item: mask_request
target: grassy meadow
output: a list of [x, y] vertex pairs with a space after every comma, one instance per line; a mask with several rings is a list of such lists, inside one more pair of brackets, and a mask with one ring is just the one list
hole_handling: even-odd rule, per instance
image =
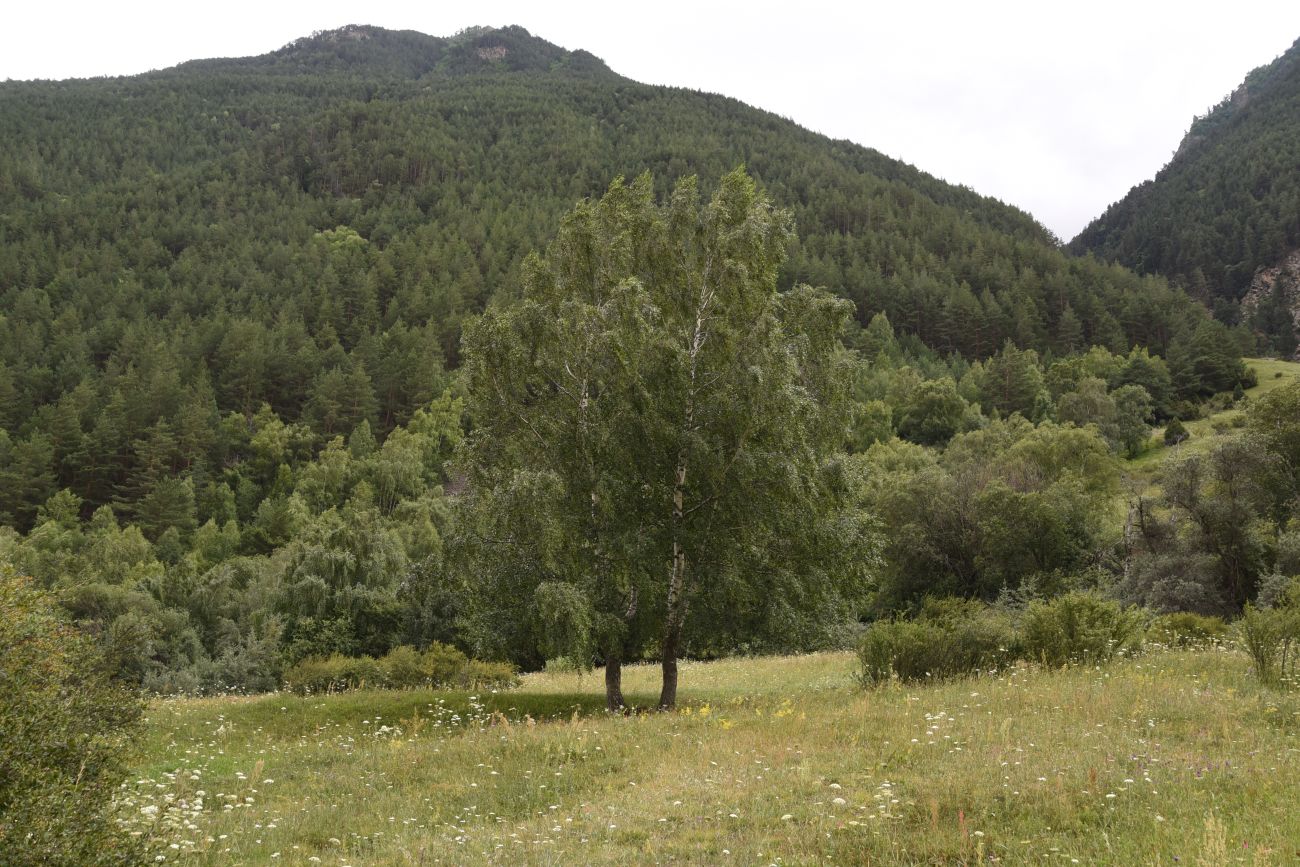
[[[159, 701], [152, 705], [135, 777], [127, 783], [132, 813], [164, 834], [167, 861], [191, 864], [414, 865], [482, 863], [587, 864], [663, 863], [812, 864], [1102, 863], [1107, 864], [1288, 864], [1300, 858], [1300, 700], [1255, 687], [1244, 654], [1221, 650], [1155, 652], [1106, 667], [1047, 671], [1032, 666], [936, 685], [865, 690], [854, 684], [849, 653], [685, 664], [681, 711], [610, 717], [602, 712], [601, 674], [528, 674], [520, 688], [499, 693], [366, 692], [303, 698], [286, 695]], [[630, 701], [649, 705], [655, 696], [657, 669], [647, 666], [625, 670]]]
[[[1258, 384], [1244, 392], [1248, 400], [1257, 398], [1300, 377], [1300, 363], [1271, 359], [1248, 358], [1244, 360], [1249, 368], [1255, 371]], [[1218, 431], [1231, 429], [1234, 420], [1244, 414], [1244, 409], [1237, 407], [1218, 412], [1202, 418], [1185, 421], [1184, 425], [1191, 437], [1176, 448], [1198, 450], [1208, 448]], [[1145, 450], [1126, 464], [1130, 472], [1150, 476], [1174, 449], [1163, 444], [1164, 427], [1155, 430]]]

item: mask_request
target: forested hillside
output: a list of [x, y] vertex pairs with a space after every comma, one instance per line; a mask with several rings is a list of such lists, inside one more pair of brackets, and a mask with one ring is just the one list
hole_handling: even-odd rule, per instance
[[1297, 303], [1294, 288], [1272, 279], [1241, 306], [1259, 269], [1280, 266], [1284, 257], [1300, 248], [1300, 40], [1276, 60], [1251, 72], [1240, 86], [1204, 116], [1195, 119], [1173, 158], [1152, 180], [1141, 183], [1089, 225], [1069, 245], [1073, 252], [1090, 251], [1148, 274], [1163, 274], [1212, 306], [1223, 320], [1232, 322], [1241, 317], [1259, 336], [1262, 349], [1290, 353], [1296, 349]]
[[651, 171], [662, 188], [685, 173], [712, 179], [743, 162], [780, 205], [794, 208], [800, 240], [781, 279], [827, 286], [856, 302], [861, 323], [878, 311], [938, 352], [985, 357], [1011, 338], [1018, 346], [1064, 353], [1096, 343], [1124, 351], [1136, 342], [1162, 354], [1190, 334], [1201, 312], [1159, 281], [1066, 257], [1029, 216], [854, 145], [829, 140], [725, 97], [640, 85], [617, 76], [588, 54], [564, 52], [517, 29], [471, 33], [451, 40], [355, 27], [299, 41], [264, 58], [201, 62], [129, 79], [5, 84], [0, 90], [0, 246], [0, 419], [23, 478], [7, 489], [0, 511], [25, 528], [48, 493], [66, 486], [83, 497], [88, 510], [111, 501], [133, 503], [149, 483], [137, 440], [164, 440], [161, 461], [175, 469], [203, 462], [218, 414], [236, 411], [250, 418], [265, 403], [285, 422], [304, 424], [318, 443], [367, 419], [382, 434], [446, 386], [445, 369], [455, 367], [461, 320], [512, 284], [523, 254], [541, 245], [574, 200], [601, 192], [616, 175]]
[[[638, 84], [617, 75], [591, 54], [561, 50], [517, 28], [471, 30], [448, 39], [355, 26], [305, 38], [262, 58], [203, 61], [132, 78], [0, 84], [0, 557], [53, 591], [76, 619], [97, 626], [119, 672], [158, 691], [276, 687], [284, 666], [321, 653], [382, 655], [400, 645], [449, 641], [469, 651], [493, 651], [518, 623], [488, 635], [474, 618], [483, 573], [466, 556], [468, 527], [453, 509], [447, 463], [478, 422], [463, 399], [461, 328], [491, 304], [509, 305], [539, 280], [524, 258], [547, 247], [576, 201], [600, 197], [617, 177], [648, 177], [644, 200], [667, 198], [680, 177], [697, 174], [704, 199], [741, 163], [762, 190], [759, 208], [789, 209], [789, 249], [768, 252], [776, 291], [811, 283], [854, 302], [834, 385], [849, 392], [846, 429], [805, 436], [862, 454], [825, 484], [864, 518], [878, 513], [895, 537], [869, 601], [877, 612], [905, 608], [931, 589], [987, 597], [1040, 576], [1068, 576], [1101, 562], [1113, 541], [1107, 523], [1120, 455], [1141, 451], [1153, 420], [1195, 416], [1202, 400], [1249, 385], [1238, 335], [1165, 280], [1068, 254], [1029, 215], [851, 143], [833, 141], [726, 97]], [[799, 648], [829, 644], [866, 607], [815, 623], [790, 599], [761, 594], [710, 602], [723, 630], [684, 632], [688, 652]], [[792, 316], [790, 341], [808, 339], [789, 298], [759, 305]], [[909, 547], [903, 541], [947, 523], [954, 535]], [[541, 664], [541, 645], [511, 650], [512, 662]], [[548, 556], [529, 561], [553, 579], [565, 566]], [[803, 371], [785, 373], [790, 394], [809, 387]], [[518, 500], [543, 537], [553, 528]], [[654, 642], [628, 645], [628, 659], [643, 657]], [[571, 493], [595, 509], [595, 488]]]

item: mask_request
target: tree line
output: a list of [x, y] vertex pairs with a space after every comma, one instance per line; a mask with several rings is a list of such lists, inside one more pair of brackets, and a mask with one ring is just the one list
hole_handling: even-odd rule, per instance
[[[396, 647], [447, 643], [476, 656], [535, 668], [554, 656], [606, 667], [609, 706], [621, 707], [620, 661], [657, 658], [666, 664], [662, 704], [674, 703], [676, 657], [841, 646], [863, 620], [907, 609], [937, 591], [976, 597], [1043, 591], [1115, 569], [1113, 520], [1121, 457], [1143, 450], [1157, 422], [1198, 413], [1207, 392], [1222, 404], [1251, 382], [1238, 357], [1213, 339], [1218, 327], [1205, 318], [1193, 352], [1167, 360], [1142, 348], [1118, 354], [1101, 347], [1059, 358], [1007, 343], [986, 360], [941, 354], [879, 315], [857, 327], [850, 303], [823, 290], [778, 285], [794, 221], [741, 170], [727, 175], [708, 201], [690, 178], [660, 198], [648, 174], [572, 210], [546, 251], [525, 261], [519, 293], [501, 297], [470, 323], [450, 387], [382, 434], [366, 415], [336, 420], [323, 447], [310, 421], [283, 419], [270, 404], [222, 413], [210, 392], [189, 427], [156, 426], [135, 445], [144, 467], [106, 503], [88, 504], [78, 489], [50, 482], [39, 501], [27, 485], [5, 485], [6, 507], [31, 509], [31, 529], [0, 529], [0, 556], [55, 593], [73, 616], [96, 631], [120, 676], [160, 692], [275, 688], [288, 665], [331, 655], [383, 657]], [[0, 435], [0, 466], [21, 468], [27, 442]], [[202, 444], [196, 459], [183, 463], [187, 436]]]

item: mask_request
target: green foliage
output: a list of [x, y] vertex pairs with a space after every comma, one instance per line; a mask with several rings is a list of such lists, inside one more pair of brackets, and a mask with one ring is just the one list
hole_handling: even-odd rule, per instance
[[[1056, 416], [1059, 421], [1072, 423], [1078, 426], [1094, 425], [1114, 450], [1130, 457], [1137, 455], [1145, 446], [1150, 433], [1149, 423], [1153, 414], [1153, 403], [1150, 395], [1143, 386], [1131, 384], [1121, 385], [1112, 391], [1108, 390], [1106, 381], [1096, 376], [1084, 376], [1069, 384], [1072, 389], [1059, 395], [1056, 404]], [[1059, 367], [1059, 363], [1053, 366], [1054, 371]]]
[[865, 684], [874, 684], [896, 678], [904, 682], [947, 678], [1000, 668], [1017, 657], [1017, 639], [1009, 618], [995, 610], [977, 603], [944, 600], [940, 602], [928, 601], [922, 615], [914, 620], [897, 619], [877, 621], [868, 628], [858, 645], [859, 679]]
[[1174, 446], [1188, 439], [1190, 435], [1186, 428], [1179, 419], [1175, 418], [1169, 421], [1164, 430], [1163, 441], [1166, 446]]
[[1038, 576], [1056, 571], [1076, 572], [1095, 561], [1108, 544], [1106, 513], [1117, 490], [1117, 462], [1097, 431], [1047, 423], [1035, 426], [1018, 417], [955, 436], [941, 456], [899, 443], [874, 445], [859, 458], [867, 484], [867, 505], [883, 523], [885, 564], [877, 590], [876, 608], [883, 613], [903, 609], [934, 593], [993, 599], [1006, 587], [1016, 588]]
[[967, 404], [957, 392], [955, 383], [949, 378], [924, 381], [913, 389], [902, 409], [898, 424], [898, 432], [901, 437], [923, 445], [944, 445], [962, 428], [967, 412]]
[[[1164, 609], [1181, 608], [1210, 613], [1235, 611], [1256, 595], [1260, 579], [1268, 570], [1276, 531], [1269, 526], [1288, 511], [1284, 503], [1278, 503], [1280, 461], [1257, 440], [1238, 435], [1219, 437], [1210, 449], [1182, 455], [1165, 462], [1161, 476], [1163, 498], [1173, 513], [1163, 517], [1146, 513], [1145, 503], [1140, 528], [1150, 567], [1144, 563], [1135, 573], [1134, 601]], [[1202, 562], [1185, 577], [1197, 579], [1186, 589], [1201, 597], [1175, 602], [1163, 599], [1160, 584], [1167, 578], [1178, 578], [1177, 570], [1198, 560]], [[1180, 518], [1189, 523], [1180, 528]]]
[[[651, 634], [659, 637], [659, 652], [671, 662], [694, 634], [710, 651], [764, 639], [794, 647], [856, 618], [873, 552], [870, 523], [857, 507], [854, 481], [834, 458], [849, 430], [848, 386], [856, 364], [838, 340], [852, 305], [804, 285], [779, 293], [776, 280], [791, 236], [791, 217], [773, 206], [742, 169], [725, 176], [711, 201], [703, 203], [694, 178], [679, 180], [667, 202], [656, 204], [648, 174], [629, 185], [617, 180], [602, 198], [579, 203], [544, 256], [529, 259], [519, 302], [492, 307], [467, 330], [464, 351], [469, 408], [475, 424], [464, 458], [471, 479], [465, 503], [465, 548], [480, 588], [481, 632], [489, 641], [519, 641], [507, 651], [514, 657], [590, 654], [589, 645], [614, 658], [636, 655]], [[673, 703], [666, 664], [664, 703]]]
[[[510, 297], [523, 276], [527, 251], [542, 247], [574, 200], [599, 194], [614, 177], [651, 171], [664, 180], [694, 173], [711, 180], [744, 162], [778, 205], [790, 208], [801, 237], [775, 275], [778, 288], [824, 284], [854, 303], [860, 324], [886, 313], [899, 340], [972, 359], [993, 356], [1009, 338], [1021, 349], [1061, 353], [1093, 344], [1122, 349], [1138, 344], [1163, 355], [1205, 316], [1189, 297], [1159, 281], [1064, 253], [1030, 215], [860, 146], [828, 140], [733, 99], [629, 82], [584, 52], [568, 52], [513, 27], [447, 39], [361, 27], [307, 38], [260, 58], [194, 63], [129, 79], [0, 83], [0, 212], [6, 216], [0, 254], [0, 429], [0, 516], [26, 532], [41, 504], [62, 487], [82, 495], [88, 512], [114, 502], [126, 518], [151, 494], [142, 514], [148, 538], [220, 517], [202, 508], [204, 484], [244, 486], [239, 521], [251, 519], [282, 463], [294, 466], [365, 421], [378, 442], [451, 384], [446, 371], [459, 365], [461, 325], [493, 299]], [[264, 407], [285, 427], [266, 441]], [[192, 516], [182, 478], [192, 481], [195, 504]]]
[[1113, 424], [1106, 432], [1107, 438], [1117, 450], [1129, 457], [1136, 457], [1145, 447], [1151, 432], [1149, 424], [1153, 417], [1154, 407], [1151, 396], [1143, 387], [1136, 385], [1124, 385], [1114, 391], [1111, 396], [1115, 407], [1115, 416]]
[[1004, 416], [1018, 413], [1031, 421], [1043, 418], [1048, 397], [1045, 393], [1042, 370], [1038, 362], [1038, 354], [1031, 349], [1019, 350], [1009, 338], [998, 354], [988, 359], [975, 377], [981, 403], [989, 413], [996, 412]]
[[7, 865], [129, 865], [144, 860], [146, 845], [142, 839], [132, 839], [119, 825], [114, 798], [127, 770], [126, 760], [132, 740], [137, 736], [143, 705], [139, 698], [108, 679], [102, 657], [92, 641], [63, 619], [54, 600], [5, 565], [0, 565], [0, 762], [0, 860]]
[[1196, 118], [1176, 154], [1152, 181], [1142, 183], [1088, 226], [1069, 245], [1076, 252], [1090, 251], [1139, 269], [1172, 277], [1196, 296], [1211, 299], [1226, 319], [1243, 314], [1268, 350], [1291, 353], [1297, 345], [1288, 302], [1274, 294], [1265, 296], [1243, 311], [1238, 304], [1259, 269], [1277, 265], [1284, 255], [1300, 246], [1300, 225], [1295, 206], [1300, 178], [1294, 167], [1300, 162], [1300, 45], [1299, 41], [1280, 57], [1250, 74], [1241, 86], [1203, 117]]
[[1034, 602], [1026, 609], [1021, 622], [1021, 636], [1026, 657], [1050, 666], [1061, 666], [1074, 663], [1087, 664], [1105, 662], [1115, 655], [1140, 648], [1142, 641], [1143, 618], [1140, 610], [1123, 608], [1119, 603], [1091, 593], [1072, 592], [1051, 600]]
[[534, 599], [539, 626], [539, 650], [549, 659], [561, 656], [581, 661], [590, 660], [593, 649], [591, 645], [592, 609], [590, 602], [575, 585], [559, 582], [545, 582], [538, 585], [534, 593]]
[[1229, 628], [1222, 618], [1197, 614], [1193, 612], [1175, 612], [1155, 617], [1148, 626], [1146, 635], [1147, 640], [1170, 647], [1185, 648], [1203, 647], [1221, 643], [1230, 636]]
[[1276, 687], [1294, 687], [1300, 684], [1300, 605], [1285, 605], [1266, 609], [1247, 605], [1237, 624], [1237, 632], [1242, 646], [1251, 657], [1256, 677], [1264, 684]]
[[415, 689], [466, 688], [496, 688], [513, 686], [517, 681], [516, 669], [508, 664], [470, 659], [455, 648], [435, 642], [421, 652], [409, 646], [398, 646], [378, 660], [368, 656], [352, 657], [336, 654], [325, 657], [307, 657], [289, 668], [284, 673], [284, 688], [299, 694], [325, 694], [365, 688]]
[[1300, 380], [1274, 389], [1253, 402], [1247, 412], [1247, 427], [1250, 434], [1275, 458], [1284, 496], [1300, 497]]
[[[830, 141], [729, 99], [630, 83], [586, 53], [561, 50], [516, 28], [477, 31], [446, 40], [364, 27], [309, 37], [262, 58], [197, 63], [123, 80], [0, 83], [0, 520], [0, 554], [54, 593], [97, 639], [120, 675], [160, 693], [274, 689], [286, 664], [333, 654], [381, 658], [395, 647], [444, 641], [481, 655], [540, 666], [549, 642], [582, 660], [656, 653], [669, 600], [673, 487], [681, 487], [688, 571], [681, 642], [692, 653], [827, 647], [861, 614], [874, 566], [872, 510], [894, 505], [870, 461], [839, 459], [836, 449], [892, 448], [893, 433], [952, 449], [941, 461], [901, 454], [899, 536], [879, 597], [885, 610], [942, 588], [988, 596], [1043, 569], [1070, 569], [1101, 551], [1098, 440], [1075, 440], [1064, 475], [1029, 453], [993, 460], [1011, 441], [999, 427], [973, 452], [990, 415], [1051, 419], [1058, 384], [1097, 376], [1116, 405], [1123, 386], [1142, 386], [1162, 418], [1172, 401], [1234, 388], [1236, 343], [1181, 291], [1113, 266], [1067, 256], [1029, 215], [861, 147]], [[586, 429], [559, 413], [540, 431], [574, 447], [557, 465], [501, 483], [443, 469], [458, 447], [510, 468], [518, 454], [483, 452], [483, 435], [499, 422], [485, 407], [473, 353], [504, 334], [563, 346], [567, 354], [501, 359], [509, 398], [540, 405], [576, 391], [561, 362], [581, 366], [590, 388]], [[722, 300], [757, 329], [716, 328], [702, 344], [702, 383], [724, 398], [684, 424], [690, 300], [675, 290], [706, 260]], [[578, 588], [588, 604], [539, 612], [535, 589], [546, 582]], [[766, 194], [736, 176], [671, 190], [667, 179], [695, 173], [713, 180], [743, 161]], [[659, 176], [611, 190], [608, 179], [649, 170]], [[442, 488], [485, 511], [453, 510]], [[1039, 363], [1094, 345], [1078, 362]], [[677, 455], [688, 456], [685, 484], [674, 486]], [[1017, 542], [1019, 519], [1041, 535]], [[932, 472], [938, 503], [921, 502]], [[848, 305], [802, 284], [830, 286]], [[546, 257], [526, 257], [554, 237]]]

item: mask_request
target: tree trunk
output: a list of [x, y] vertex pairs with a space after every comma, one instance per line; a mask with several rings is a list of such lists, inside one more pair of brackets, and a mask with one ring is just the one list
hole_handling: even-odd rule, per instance
[[707, 339], [706, 318], [713, 299], [713, 291], [704, 286], [697, 304], [694, 332], [688, 349], [689, 365], [689, 383], [674, 476], [671, 522], [672, 554], [663, 637], [661, 648], [662, 680], [659, 710], [675, 709], [678, 677], [677, 657], [680, 650], [680, 637], [686, 613], [687, 584], [686, 580], [687, 560], [683, 544], [685, 486], [687, 481], [688, 443], [695, 426], [695, 405], [699, 353]]
[[606, 654], [605, 675], [606, 701], [608, 712], [620, 713], [625, 710], [626, 704], [621, 688], [621, 657], [622, 649], [617, 642], [612, 642]]
[[[687, 566], [685, 553], [678, 542], [674, 540], [672, 564], [668, 589], [667, 606], [661, 649], [662, 683], [658, 706], [661, 711], [675, 709], [678, 677], [677, 659], [680, 649], [680, 638], [686, 612], [685, 574]], [[677, 502], [677, 517], [680, 518], [680, 498]]]
[[676, 636], [670, 638], [666, 634], [662, 649], [662, 678], [661, 693], [658, 706], [659, 710], [671, 710], [675, 708], [676, 702], [678, 678], [678, 671], [677, 658], [678, 650]]

